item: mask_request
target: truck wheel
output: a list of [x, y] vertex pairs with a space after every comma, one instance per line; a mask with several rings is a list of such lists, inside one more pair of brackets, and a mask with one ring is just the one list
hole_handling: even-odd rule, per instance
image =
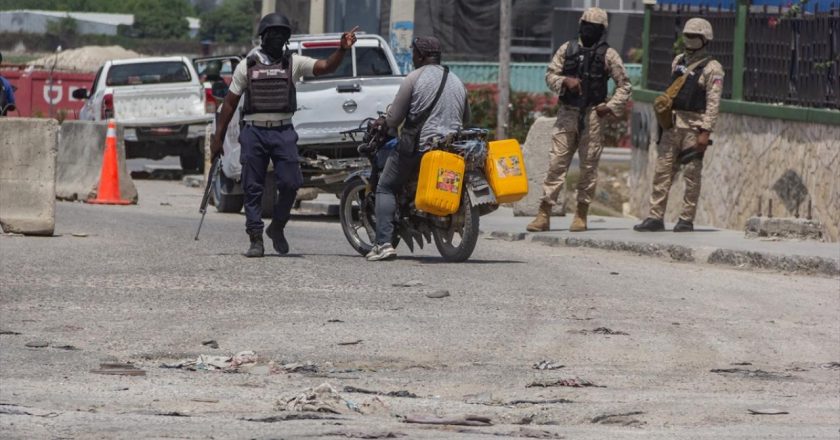
[[180, 156], [180, 164], [182, 169], [185, 174], [203, 174], [204, 170], [204, 157], [202, 143], [195, 143], [189, 152], [185, 153]]
[[244, 204], [244, 194], [225, 194], [221, 191], [225, 183], [221, 181], [228, 178], [220, 172], [218, 178], [214, 180], [212, 191], [212, 200], [218, 212], [227, 213], [237, 213], [241, 211]]

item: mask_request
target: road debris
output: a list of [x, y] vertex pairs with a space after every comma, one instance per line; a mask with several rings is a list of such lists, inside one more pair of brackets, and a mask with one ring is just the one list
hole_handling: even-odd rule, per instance
[[830, 363], [825, 363], [820, 365], [820, 368], [825, 369], [831, 369], [833, 370], [840, 369], [840, 362], [828, 362]]
[[331, 319], [326, 322], [328, 323], [344, 323], [344, 321], [339, 319]]
[[710, 372], [721, 374], [734, 374], [746, 377], [760, 379], [781, 380], [794, 378], [792, 377], [794, 376], [788, 373], [770, 372], [759, 369], [752, 370], [740, 368], [730, 368], [726, 369], [712, 369]]
[[219, 347], [219, 345], [217, 341], [215, 340], [206, 340], [208, 341], [203, 341], [200, 343], [204, 346], [208, 346], [210, 348], [214, 349], [218, 349]]
[[355, 345], [359, 344], [364, 341], [360, 339], [359, 340], [340, 342], [336, 344], [338, 345], [344, 346], [351, 345]]
[[512, 406], [524, 404], [533, 405], [556, 404], [562, 404], [575, 403], [572, 401], [567, 399], [561, 398], [556, 399], [534, 400], [527, 399], [523, 399], [513, 400], [503, 404], [500, 406]]
[[160, 202], [160, 206], [172, 206], [171, 203], [167, 202]]
[[748, 412], [753, 415], [780, 415], [789, 414], [789, 412], [781, 410], [773, 409], [748, 409]]
[[[549, 431], [534, 429], [535, 428], [520, 427], [519, 431], [505, 432], [500, 432], [492, 433], [493, 436], [509, 438], [523, 438], [546, 439], [564, 439], [561, 435]], [[473, 433], [486, 435], [486, 433], [480, 431], [464, 429], [458, 432], [465, 433]]]
[[589, 381], [578, 378], [570, 378], [568, 379], [564, 379], [545, 381], [537, 381], [529, 383], [525, 388], [540, 387], [596, 387], [605, 388], [607, 386], [597, 385]]
[[280, 409], [288, 411], [313, 412], [320, 412], [336, 414], [344, 414], [354, 412], [359, 412], [358, 406], [353, 402], [342, 397], [330, 384], [325, 382], [315, 388], [311, 388], [283, 402], [279, 402]]
[[394, 287], [417, 287], [422, 286], [425, 284], [421, 281], [417, 280], [412, 280], [404, 282], [391, 284]]
[[749, 362], [734, 362], [736, 363], [732, 363], [729, 365], [738, 366], [750, 366], [753, 364]]
[[591, 334], [618, 335], [629, 335], [629, 333], [621, 331], [616, 331], [606, 327], [599, 327], [592, 330], [588, 330], [584, 329], [578, 331], [570, 330], [570, 333]]
[[343, 418], [332, 416], [309, 413], [286, 413], [278, 415], [260, 418], [246, 418], [241, 420], [253, 422], [274, 423], [287, 421], [306, 420], [344, 420]]
[[84, 238], [89, 236], [89, 234], [85, 233], [71, 233], [71, 236], [74, 237], [80, 238]]
[[242, 366], [251, 364], [255, 364], [258, 360], [258, 357], [255, 352], [251, 351], [243, 351], [236, 354], [232, 359], [230, 365], [230, 369], [237, 369]]
[[539, 370], [554, 370], [564, 368], [565, 366], [556, 361], [541, 360], [543, 361], [533, 364], [533, 368]]
[[426, 297], [434, 299], [438, 299], [448, 297], [450, 296], [450, 292], [447, 290], [435, 290], [437, 291], [426, 293], [425, 295]]
[[634, 416], [641, 415], [645, 412], [637, 411], [632, 412], [615, 414], [606, 414], [598, 416], [592, 419], [590, 423], [605, 424], [616, 424], [626, 426], [638, 426], [645, 423], [633, 417]]
[[619, 272], [610, 272], [610, 275], [619, 275]]
[[175, 417], [192, 417], [189, 414], [176, 411], [173, 411], [169, 412], [155, 413], [154, 415], [160, 416]]
[[195, 398], [193, 399], [189, 399], [193, 402], [204, 403], [211, 403], [216, 404], [214, 403], [219, 403], [219, 400], [217, 399], [207, 399], [199, 398]]
[[128, 376], [145, 376], [147, 372], [129, 363], [100, 363], [100, 369], [93, 369], [89, 372], [96, 374]]
[[278, 366], [283, 372], [288, 373], [318, 373], [318, 366], [310, 361], [300, 363], [289, 363]]
[[343, 388], [343, 392], [350, 393], [369, 394], [392, 397], [411, 398], [417, 398], [417, 395], [406, 390], [393, 391], [389, 392], [383, 392], [364, 389], [351, 386], [346, 386]]
[[37, 411], [28, 407], [22, 406], [16, 404], [6, 403], [0, 403], [0, 414], [5, 415], [24, 415], [31, 416], [48, 418], [57, 417], [60, 413], [52, 412]]
[[473, 415], [466, 415], [461, 417], [450, 418], [431, 416], [406, 416], [403, 422], [408, 423], [422, 424], [443, 425], [476, 426], [492, 426], [491, 418]]
[[81, 349], [72, 345], [52, 345], [51, 348], [59, 349], [63, 350], [72, 351], [77, 351], [81, 350]]
[[251, 366], [257, 362], [258, 356], [252, 351], [242, 351], [233, 356], [226, 356], [202, 354], [197, 359], [185, 359], [172, 363], [164, 363], [160, 365], [161, 368], [178, 369], [183, 369], [191, 371], [201, 370], [214, 371], [237, 372], [242, 366]]
[[25, 347], [32, 348], [45, 348], [49, 346], [49, 342], [45, 341], [30, 341], [25, 344]]
[[0, 330], [0, 335], [21, 335], [22, 333], [10, 330], [9, 330], [4, 329]]
[[406, 436], [405, 433], [390, 431], [375, 432], [353, 431], [335, 431], [322, 434], [321, 436], [329, 436], [364, 439], [378, 439], [397, 438]]

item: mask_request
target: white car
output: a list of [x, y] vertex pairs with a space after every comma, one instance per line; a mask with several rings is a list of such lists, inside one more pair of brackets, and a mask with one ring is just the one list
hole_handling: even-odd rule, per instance
[[[345, 179], [353, 172], [368, 165], [367, 159], [360, 156], [357, 150], [358, 143], [340, 132], [358, 128], [362, 121], [370, 117], [376, 118], [393, 100], [404, 78], [388, 45], [380, 36], [359, 33], [354, 46], [334, 73], [317, 77], [305, 77], [296, 84], [298, 108], [293, 118], [293, 124], [299, 136], [298, 146], [305, 187], [317, 188], [325, 192], [340, 194]], [[243, 205], [243, 193], [240, 185], [241, 167], [239, 160], [239, 112], [234, 116], [227, 132], [220, 176], [214, 182], [213, 201], [218, 210], [224, 212], [239, 212]], [[318, 59], [325, 59], [339, 47], [341, 34], [324, 34], [320, 35], [292, 35], [288, 48], [296, 53]], [[269, 172], [263, 199], [263, 215], [270, 215], [274, 197], [273, 175]]]
[[141, 158], [159, 159], [171, 155], [180, 157], [181, 165], [185, 172], [202, 172], [204, 164], [204, 141], [207, 124], [212, 121], [214, 105], [208, 105], [207, 94], [190, 60], [182, 56], [127, 59], [108, 61], [98, 71], [90, 90], [82, 88], [73, 92], [73, 98], [87, 100], [80, 113], [81, 120], [103, 121], [112, 118], [125, 129], [124, 134], [127, 158]]

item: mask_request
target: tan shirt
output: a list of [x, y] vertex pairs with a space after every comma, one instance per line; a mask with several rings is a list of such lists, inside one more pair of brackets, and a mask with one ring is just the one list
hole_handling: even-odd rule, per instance
[[[723, 85], [723, 81], [725, 74], [722, 66], [717, 60], [712, 60], [706, 64], [701, 74], [698, 85], [706, 91], [706, 109], [704, 113], [691, 112], [678, 110], [675, 111], [676, 121], [676, 128], [712, 131], [718, 118]], [[672, 63], [672, 75], [676, 70], [678, 65], [685, 55], [683, 54], [676, 56]]]
[[[313, 72], [314, 66], [317, 60], [312, 58], [296, 54], [292, 55], [292, 80], [296, 82], [300, 81], [305, 76], [313, 76]], [[247, 76], [247, 57], [239, 63], [234, 71], [229, 91], [239, 96], [243, 94], [248, 85]], [[243, 120], [262, 121], [279, 121], [293, 118], [293, 113], [256, 113], [243, 116]]]
[[[630, 99], [632, 90], [631, 84], [625, 70], [623, 62], [617, 51], [610, 47], [605, 54], [606, 69], [616, 85], [615, 92], [606, 104], [607, 106], [615, 115], [620, 117], [625, 111], [626, 102]], [[547, 69], [545, 77], [546, 83], [550, 90], [562, 96], [566, 92], [563, 82], [566, 76], [562, 75], [564, 61], [569, 42], [560, 46], [554, 55], [552, 60]]]

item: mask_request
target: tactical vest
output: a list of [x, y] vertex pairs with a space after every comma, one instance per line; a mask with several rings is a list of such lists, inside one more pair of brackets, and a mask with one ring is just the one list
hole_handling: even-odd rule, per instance
[[[706, 91], [704, 87], [700, 87], [699, 81], [704, 68], [711, 61], [711, 57], [701, 63], [691, 72], [688, 75], [683, 86], [678, 93], [673, 102], [673, 109], [676, 110], [704, 113], [706, 109]], [[686, 64], [686, 60], [684, 56], [678, 63], [685, 68]], [[680, 74], [674, 72], [671, 79], [676, 79]]]
[[564, 104], [581, 108], [597, 105], [607, 101], [607, 86], [609, 77], [607, 73], [606, 56], [609, 45], [603, 41], [590, 48], [581, 47], [578, 41], [569, 41], [566, 51], [562, 75], [578, 78], [581, 82], [582, 93], [580, 95], [571, 93], [565, 93], [559, 98]]
[[297, 107], [295, 86], [292, 74], [292, 55], [289, 54], [276, 63], [268, 65], [260, 63], [256, 55], [252, 55], [247, 58], [247, 86], [243, 114], [266, 113], [294, 113]]

